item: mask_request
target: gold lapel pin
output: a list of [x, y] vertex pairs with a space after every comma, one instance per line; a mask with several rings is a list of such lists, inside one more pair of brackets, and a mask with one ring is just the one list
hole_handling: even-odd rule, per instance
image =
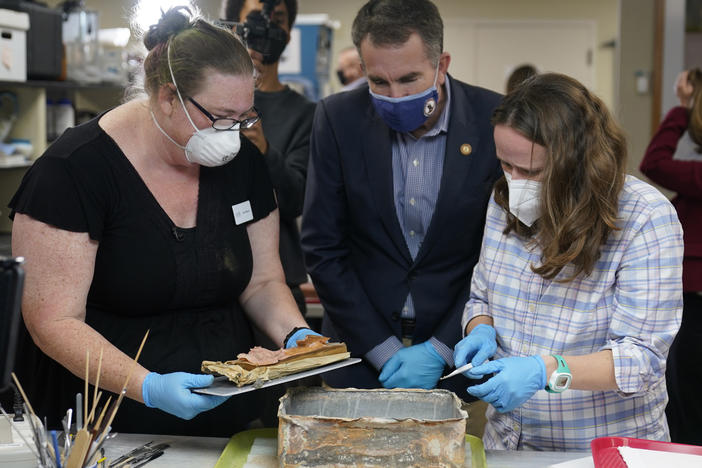
[[462, 155], [466, 156], [471, 154], [472, 152], [472, 147], [470, 144], [466, 143], [465, 143], [460, 146], [460, 151]]

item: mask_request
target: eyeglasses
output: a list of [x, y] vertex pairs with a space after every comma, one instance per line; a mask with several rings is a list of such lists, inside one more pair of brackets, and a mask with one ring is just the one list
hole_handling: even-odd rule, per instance
[[260, 120], [261, 116], [260, 112], [254, 107], [252, 109], [256, 116], [240, 120], [229, 118], [216, 118], [202, 106], [191, 97], [186, 98], [203, 113], [207, 117], [211, 120], [213, 128], [217, 130], [228, 130], [233, 129], [238, 125], [238, 129], [246, 129], [250, 128]]

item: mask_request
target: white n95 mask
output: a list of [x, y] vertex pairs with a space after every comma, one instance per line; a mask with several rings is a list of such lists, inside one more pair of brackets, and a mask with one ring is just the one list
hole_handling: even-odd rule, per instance
[[509, 197], [509, 211], [523, 223], [528, 226], [532, 226], [535, 221], [541, 216], [541, 182], [527, 179], [512, 180], [511, 174], [504, 173], [508, 185]]
[[167, 58], [169, 69], [179, 100], [188, 120], [196, 131], [189, 139], [185, 146], [180, 145], [163, 130], [157, 121], [152, 110], [151, 115], [158, 129], [175, 145], [184, 150], [186, 158], [189, 162], [209, 167], [214, 167], [223, 165], [234, 159], [240, 150], [241, 142], [238, 128], [227, 130], [218, 130], [212, 127], [201, 130], [195, 125], [188, 112], [178, 88], [171, 66], [170, 55], [170, 41], [167, 52]]
[[164, 131], [158, 123], [152, 111], [151, 115], [158, 129], [173, 143], [180, 148], [184, 150], [186, 158], [190, 163], [194, 163], [209, 167], [214, 167], [224, 165], [233, 159], [238, 153], [240, 149], [240, 139], [238, 130], [217, 130], [211, 127], [201, 130], [196, 128], [185, 109], [187, 115], [196, 132], [191, 136], [185, 146], [180, 145]]
[[221, 166], [234, 159], [239, 152], [241, 144], [238, 130], [217, 130], [211, 127], [203, 130], [197, 130], [188, 141], [184, 149], [186, 158], [189, 162], [198, 164], [209, 167]]

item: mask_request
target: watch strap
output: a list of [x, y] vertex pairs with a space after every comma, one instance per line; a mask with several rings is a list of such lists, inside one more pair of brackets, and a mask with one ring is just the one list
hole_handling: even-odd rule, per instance
[[559, 372], [565, 372], [570, 373], [570, 370], [565, 360], [562, 356], [554, 354], [550, 356], [555, 358], [557, 362], [557, 369], [555, 369]]
[[[571, 374], [570, 370], [564, 358], [561, 355], [553, 354], [551, 356], [556, 360], [557, 364], [557, 368], [552, 375], [556, 373], [566, 373]], [[547, 383], [545, 389], [548, 393], [561, 393], [552, 389], [550, 385], [551, 380], [549, 375], [547, 379]]]

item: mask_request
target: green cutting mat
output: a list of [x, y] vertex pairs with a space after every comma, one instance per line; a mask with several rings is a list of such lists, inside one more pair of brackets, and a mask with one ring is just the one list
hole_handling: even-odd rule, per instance
[[[256, 429], [244, 431], [236, 434], [232, 437], [223, 451], [214, 468], [242, 468], [245, 464], [250, 450], [256, 438], [271, 438], [273, 439], [277, 437], [277, 430], [272, 428], [265, 429]], [[471, 448], [472, 468], [487, 468], [485, 451], [481, 439], [471, 435], [466, 435], [466, 441]]]
[[483, 444], [481, 439], [475, 436], [467, 434], [466, 437], [466, 441], [470, 446], [471, 450], [472, 468], [487, 468], [486, 454], [485, 453]]

